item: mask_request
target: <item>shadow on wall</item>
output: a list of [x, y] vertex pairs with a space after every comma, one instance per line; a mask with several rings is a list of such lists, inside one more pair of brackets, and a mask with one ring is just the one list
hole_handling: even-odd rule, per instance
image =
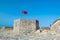
[[40, 29], [39, 25], [39, 21], [37, 19], [36, 21], [36, 30]]

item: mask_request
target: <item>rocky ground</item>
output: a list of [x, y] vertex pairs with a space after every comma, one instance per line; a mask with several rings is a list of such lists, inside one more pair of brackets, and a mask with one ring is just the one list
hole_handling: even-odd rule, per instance
[[60, 40], [60, 35], [55, 34], [53, 35], [45, 34], [37, 33], [33, 34], [35, 33], [31, 34], [24, 34], [16, 35], [8, 34], [5, 30], [5, 32], [0, 31], [0, 40]]
[[60, 35], [53, 35], [41, 34], [26, 34], [16, 35], [12, 35], [2, 32], [4, 33], [0, 32], [0, 40], [60, 40]]

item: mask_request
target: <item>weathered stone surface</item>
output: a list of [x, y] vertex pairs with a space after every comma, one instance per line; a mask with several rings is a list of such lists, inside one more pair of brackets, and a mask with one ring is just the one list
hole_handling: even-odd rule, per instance
[[55, 23], [51, 25], [51, 30], [57, 32], [55, 33], [60, 33], [60, 19], [58, 19], [54, 22]]
[[21, 33], [31, 33], [36, 31], [38, 27], [37, 28], [38, 24], [37, 20], [27, 19], [18, 19], [14, 21], [14, 31], [20, 34]]

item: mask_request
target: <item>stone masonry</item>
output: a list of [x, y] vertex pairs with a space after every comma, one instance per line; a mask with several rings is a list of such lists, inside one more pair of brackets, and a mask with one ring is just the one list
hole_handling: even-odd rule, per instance
[[51, 30], [57, 32], [55, 33], [60, 33], [60, 18], [59, 18], [55, 21], [54, 22], [51, 26]]
[[36, 31], [39, 27], [38, 28], [39, 24], [38, 21], [33, 19], [34, 20], [30, 19], [18, 19], [14, 21], [14, 30], [17, 34], [24, 33], [31, 33]]

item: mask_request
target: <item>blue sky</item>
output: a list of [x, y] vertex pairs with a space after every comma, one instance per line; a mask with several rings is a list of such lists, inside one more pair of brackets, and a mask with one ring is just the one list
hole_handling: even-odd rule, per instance
[[[0, 0], [0, 26], [13, 26], [13, 22], [15, 19], [24, 18], [33, 19], [37, 19], [39, 22], [40, 27], [41, 26], [45, 26], [49, 27], [51, 23], [52, 24], [59, 16], [60, 18], [60, 0]], [[21, 10], [25, 10], [29, 13], [27, 15], [23, 15], [21, 12], [23, 11]]]

